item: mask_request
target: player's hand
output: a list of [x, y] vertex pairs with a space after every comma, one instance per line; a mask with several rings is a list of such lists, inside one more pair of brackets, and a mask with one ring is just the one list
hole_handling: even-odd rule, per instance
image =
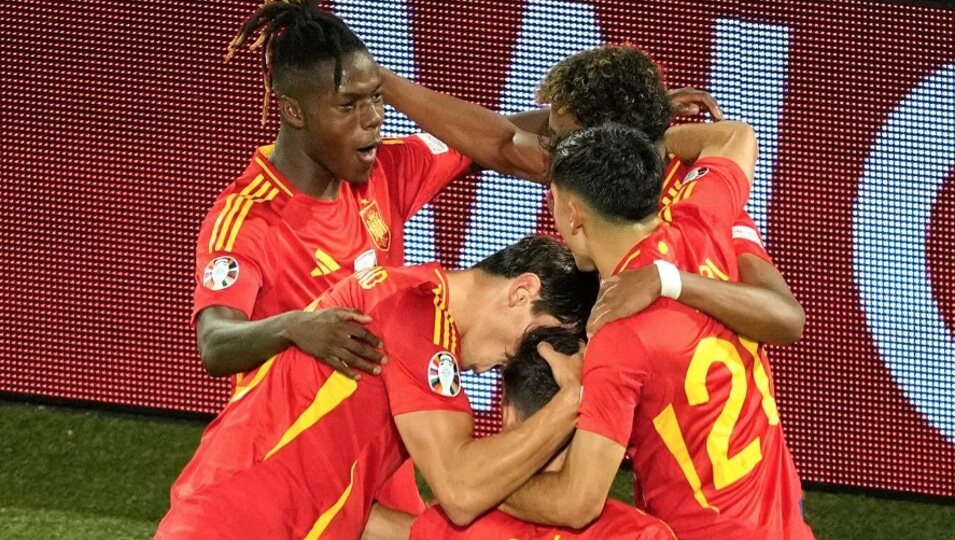
[[298, 316], [285, 332], [286, 336], [302, 350], [353, 380], [360, 380], [361, 376], [356, 370], [375, 375], [381, 374], [381, 367], [387, 360], [380, 351], [381, 340], [362, 325], [371, 322], [371, 317], [357, 310], [342, 308], [330, 308], [309, 312], [297, 312]]
[[659, 274], [655, 265], [648, 265], [637, 269], [625, 271], [614, 277], [602, 281], [597, 300], [587, 323], [587, 334], [590, 338], [601, 328], [611, 322], [632, 315], [641, 311], [661, 297], [661, 284]]
[[714, 121], [718, 121], [723, 120], [724, 116], [715, 99], [708, 93], [704, 91], [691, 88], [680, 88], [668, 92], [672, 108], [673, 116], [694, 116], [699, 114], [704, 111], [709, 112]]
[[565, 355], [555, 350], [552, 345], [546, 342], [540, 342], [537, 347], [538, 352], [541, 356], [550, 366], [556, 382], [561, 389], [570, 389], [579, 388], [582, 374], [584, 348], [582, 345], [580, 350], [574, 355]]

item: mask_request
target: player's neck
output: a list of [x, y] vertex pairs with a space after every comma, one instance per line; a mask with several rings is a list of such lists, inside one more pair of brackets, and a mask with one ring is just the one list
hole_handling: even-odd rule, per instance
[[655, 215], [639, 222], [624, 224], [606, 224], [599, 229], [590, 242], [593, 261], [601, 277], [605, 279], [611, 277], [618, 264], [634, 246], [648, 237], [659, 227], [659, 218]]
[[328, 169], [308, 156], [302, 147], [295, 142], [291, 136], [280, 130], [276, 140], [270, 161], [297, 190], [306, 195], [321, 200], [334, 200], [338, 196], [341, 180], [334, 177]]
[[448, 311], [462, 337], [472, 325], [474, 318], [473, 316], [482, 310], [477, 308], [480, 304], [474, 302], [479, 300], [478, 296], [480, 292], [480, 271], [473, 269], [447, 271], [448, 291]]

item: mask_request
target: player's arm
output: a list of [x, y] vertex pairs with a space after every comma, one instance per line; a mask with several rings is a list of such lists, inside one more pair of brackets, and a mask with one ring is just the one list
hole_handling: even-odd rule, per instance
[[[671, 104], [673, 117], [690, 117], [695, 116], [706, 110], [716, 122], [723, 119], [723, 114], [714, 98], [707, 92], [691, 88], [680, 88], [668, 92]], [[542, 142], [552, 137], [553, 133], [549, 126], [550, 106], [529, 110], [513, 115], [505, 116], [509, 121], [523, 131], [538, 135], [538, 141]], [[478, 172], [484, 168], [476, 163], [469, 169], [469, 173]]]
[[[740, 274], [740, 283], [710, 279], [689, 272], [681, 271], [682, 290], [677, 301], [699, 310], [719, 321], [735, 332], [756, 341], [773, 344], [791, 344], [801, 337], [805, 319], [803, 308], [792, 294], [784, 278], [772, 264], [752, 254], [744, 253], [737, 257]], [[588, 323], [588, 334], [592, 335], [609, 322], [629, 316], [644, 309], [661, 297], [661, 281], [657, 265], [649, 265], [638, 269], [626, 271], [603, 282], [599, 296]]]
[[728, 159], [736, 163], [742, 170], [748, 182], [752, 185], [758, 149], [755, 133], [747, 123], [736, 121], [723, 121], [709, 124], [686, 124], [668, 129], [664, 136], [664, 144], [668, 152], [674, 154], [686, 165], [707, 157], [719, 157]]
[[203, 309], [197, 316], [197, 338], [199, 351], [206, 370], [213, 376], [226, 376], [245, 372], [256, 368], [269, 358], [293, 345], [355, 380], [361, 377], [353, 368], [375, 374], [380, 372], [379, 362], [383, 360], [382, 353], [375, 349], [381, 345], [380, 340], [361, 325], [371, 321], [370, 317], [354, 310], [338, 308], [309, 311], [292, 311], [257, 321], [249, 321], [245, 313], [237, 309], [215, 305]]
[[362, 540], [407, 540], [410, 536], [411, 528], [416, 516], [385, 507], [374, 502], [370, 514], [361, 537]]
[[[548, 159], [547, 153], [540, 144], [537, 133], [523, 130], [506, 118], [486, 108], [431, 90], [400, 77], [385, 68], [381, 68], [383, 80], [383, 95], [386, 101], [414, 121], [425, 131], [435, 136], [481, 165], [505, 174], [542, 182]], [[539, 117], [536, 124], [540, 130]]]
[[625, 448], [613, 440], [588, 431], [577, 430], [568, 450], [568, 455], [561, 471], [541, 473], [533, 477], [508, 498], [500, 509], [516, 518], [537, 523], [576, 528], [584, 527], [598, 516], [602, 510], [612, 483], [624, 454]]
[[[578, 528], [590, 522], [601, 512], [631, 433], [635, 411], [638, 406], [643, 387], [649, 376], [644, 360], [650, 357], [642, 338], [626, 323], [618, 323], [606, 327], [589, 342], [585, 354], [582, 384], [584, 388], [576, 432], [569, 446], [567, 456], [560, 471], [538, 474], [508, 498], [501, 509], [517, 518], [541, 523]], [[553, 366], [566, 362], [568, 357], [542, 347], [539, 353]], [[627, 360], [621, 360], [620, 350], [627, 350]]]
[[397, 415], [395, 421], [404, 443], [445, 513], [456, 525], [465, 526], [482, 513], [498, 504], [542, 467], [573, 431], [579, 402], [579, 386], [563, 387], [549, 404], [517, 428], [492, 436], [480, 439], [473, 439], [473, 418], [469, 413], [446, 411], [420, 411]]

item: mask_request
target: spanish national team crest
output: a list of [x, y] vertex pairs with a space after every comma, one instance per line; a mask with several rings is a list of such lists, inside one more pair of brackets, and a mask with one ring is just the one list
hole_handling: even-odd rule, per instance
[[443, 351], [435, 354], [429, 363], [428, 374], [428, 382], [432, 391], [440, 395], [448, 397], [455, 397], [460, 393], [461, 387], [461, 380], [459, 366], [453, 354]]
[[360, 211], [362, 219], [367, 230], [378, 248], [383, 251], [387, 251], [390, 247], [391, 237], [390, 229], [384, 220], [378, 206], [377, 201], [372, 201]]
[[699, 167], [691, 170], [686, 176], [684, 180], [684, 184], [694, 181], [706, 175], [709, 171], [708, 167]]
[[207, 288], [216, 291], [224, 289], [229, 287], [235, 283], [239, 274], [239, 263], [233, 258], [228, 256], [224, 256], [212, 260], [205, 268], [203, 279], [203, 285]]

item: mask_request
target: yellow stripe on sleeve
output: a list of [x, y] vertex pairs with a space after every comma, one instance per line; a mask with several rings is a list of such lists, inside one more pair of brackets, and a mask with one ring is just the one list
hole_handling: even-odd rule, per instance
[[333, 505], [319, 516], [309, 533], [305, 536], [305, 540], [316, 540], [321, 536], [330, 523], [332, 519], [336, 516], [347, 501], [354, 485], [354, 475], [357, 462], [356, 460], [351, 467], [349, 483], [334, 505]]
[[335, 371], [318, 391], [312, 403], [295, 421], [285, 432], [278, 443], [265, 456], [263, 460], [267, 460], [279, 450], [288, 444], [302, 433], [317, 423], [327, 414], [337, 407], [357, 390], [357, 382], [344, 376]]
[[[441, 344], [442, 323], [441, 310], [438, 304], [437, 295], [435, 301], [435, 318], [433, 336], [433, 342], [436, 346]], [[438, 288], [433, 291], [437, 294]]]
[[232, 220], [250, 193], [260, 185], [264, 180], [263, 175], [258, 175], [255, 179], [238, 194], [233, 194], [228, 196], [226, 205], [217, 219], [212, 235], [210, 239], [209, 250], [220, 250], [225, 241], [224, 239], [231, 227]]
[[228, 235], [223, 234], [219, 240], [227, 239], [221, 248], [227, 251], [233, 250], [237, 238], [243, 224], [249, 212], [254, 205], [274, 199], [278, 192], [277, 188], [272, 188], [269, 183], [265, 183], [254, 195], [253, 198], [244, 198], [244, 202], [241, 206], [237, 216], [230, 226]]
[[234, 204], [235, 200], [238, 196], [237, 194], [232, 194], [227, 196], [225, 205], [218, 215], [209, 240], [208, 251], [214, 251], [214, 246], [222, 224], [226, 216], [230, 213], [232, 205]]

